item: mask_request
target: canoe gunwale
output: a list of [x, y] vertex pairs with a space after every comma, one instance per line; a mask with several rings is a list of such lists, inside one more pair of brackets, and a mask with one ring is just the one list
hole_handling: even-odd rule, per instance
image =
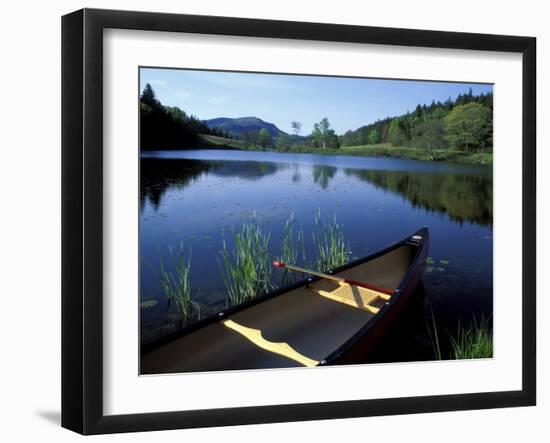
[[[406, 295], [407, 290], [413, 291], [415, 288], [409, 287], [415, 278], [421, 273], [424, 262], [423, 257], [427, 255], [427, 249], [429, 246], [429, 232], [426, 226], [405, 239], [396, 244], [400, 246], [407, 245], [416, 246], [417, 250], [400, 284], [394, 291], [391, 297], [370, 320], [341, 346], [321, 362], [320, 365], [331, 365], [362, 340], [372, 330], [373, 330], [383, 317]], [[412, 242], [411, 238], [417, 235], [421, 235], [421, 242]]]
[[[312, 276], [298, 281], [291, 285], [282, 287], [261, 296], [256, 297], [246, 302], [209, 316], [191, 325], [174, 332], [146, 345], [140, 345], [140, 355], [144, 355], [202, 328], [238, 313], [256, 305], [291, 291], [301, 288], [317, 281], [323, 280], [323, 278]], [[322, 361], [320, 365], [329, 364], [348, 350], [368, 332], [397, 300], [396, 295], [402, 293], [402, 289], [406, 287], [416, 271], [422, 250], [423, 243], [418, 250], [400, 284], [394, 291], [389, 301], [383, 305], [379, 312], [364, 326], [341, 346]], [[422, 228], [415, 233], [396, 243], [376, 252], [329, 271], [330, 274], [337, 274], [365, 263], [387, 254], [405, 245], [411, 244], [410, 240], [412, 236], [427, 232], [427, 228]]]

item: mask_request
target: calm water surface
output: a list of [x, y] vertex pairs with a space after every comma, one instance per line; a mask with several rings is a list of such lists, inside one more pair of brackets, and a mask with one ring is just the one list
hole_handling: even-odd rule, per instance
[[141, 158], [140, 265], [142, 343], [148, 343], [174, 330], [177, 326], [175, 313], [169, 312], [159, 283], [159, 265], [161, 256], [168, 257], [168, 247], [183, 243], [185, 250], [192, 249], [191, 280], [193, 299], [200, 303], [204, 316], [225, 308], [225, 292], [219, 264], [223, 235], [254, 215], [271, 230], [272, 255], [278, 254], [282, 227], [292, 212], [305, 233], [306, 250], [311, 253], [311, 234], [317, 209], [326, 218], [336, 216], [350, 245], [353, 257], [360, 257], [378, 250], [409, 235], [426, 224], [430, 229], [430, 256], [434, 262], [425, 273], [414, 304], [401, 326], [389, 340], [388, 351], [376, 356], [376, 361], [399, 361], [431, 359], [433, 355], [426, 324], [433, 310], [440, 328], [456, 332], [458, 321], [468, 325], [474, 314], [478, 319], [492, 315], [493, 230], [492, 225], [492, 167], [377, 158], [215, 150], [145, 152]]

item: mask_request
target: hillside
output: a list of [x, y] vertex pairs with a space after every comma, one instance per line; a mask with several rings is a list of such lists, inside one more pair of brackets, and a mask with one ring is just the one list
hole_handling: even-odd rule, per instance
[[241, 139], [247, 139], [246, 134], [257, 135], [261, 129], [266, 129], [274, 140], [280, 135], [285, 133], [279, 129], [276, 125], [262, 120], [256, 117], [251, 117], [229, 118], [222, 117], [202, 121], [212, 129], [216, 129], [232, 135]]
[[199, 134], [199, 143], [196, 145], [202, 148], [234, 149], [241, 150], [263, 150], [263, 148], [257, 145], [250, 144], [250, 143], [239, 140], [231, 139], [223, 137], [204, 134]]

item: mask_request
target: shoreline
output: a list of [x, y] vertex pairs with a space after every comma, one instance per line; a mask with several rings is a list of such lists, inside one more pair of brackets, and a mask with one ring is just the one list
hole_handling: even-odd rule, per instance
[[[454, 163], [480, 165], [493, 165], [493, 152], [470, 152], [447, 149], [439, 149], [432, 151], [436, 158], [434, 161], [431, 151], [423, 148], [400, 146], [393, 146], [388, 143], [354, 146], [348, 146], [337, 148], [315, 148], [299, 146], [294, 146], [271, 149], [243, 141], [216, 136], [200, 134], [198, 142], [201, 149], [222, 149], [246, 151], [293, 153], [302, 154], [329, 155], [339, 155], [363, 157], [382, 157], [407, 160], [415, 160]], [[190, 148], [164, 149], [162, 150], [195, 150], [195, 146]], [[152, 149], [147, 151], [156, 151]]]
[[363, 157], [383, 157], [399, 159], [457, 163], [467, 164], [492, 165], [493, 161], [493, 154], [485, 152], [469, 152], [446, 149], [439, 149], [434, 151], [436, 160], [433, 159], [431, 152], [423, 148], [405, 147], [392, 146], [388, 144], [381, 144], [357, 146], [348, 146], [335, 149], [310, 148], [304, 147], [293, 147], [274, 149], [265, 149], [258, 146], [254, 146], [248, 145], [244, 142], [235, 140], [228, 140], [220, 137], [202, 136], [203, 141], [207, 142], [208, 148], [221, 148], [237, 150], [256, 151], [265, 151], [291, 153], [302, 153], [322, 155], [343, 155]]

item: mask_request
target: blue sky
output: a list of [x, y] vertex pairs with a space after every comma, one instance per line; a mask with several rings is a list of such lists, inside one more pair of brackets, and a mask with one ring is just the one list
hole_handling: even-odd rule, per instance
[[352, 78], [243, 73], [147, 68], [140, 68], [140, 90], [149, 82], [164, 105], [177, 106], [201, 119], [254, 116], [275, 124], [283, 131], [291, 132], [290, 123], [294, 119], [302, 122], [302, 136], [311, 133], [313, 124], [324, 117], [328, 118], [333, 128], [340, 134], [388, 116], [395, 116], [414, 110], [417, 104], [430, 104], [432, 100], [443, 101], [450, 97], [454, 99], [459, 93], [467, 92], [471, 86], [474, 94], [492, 92], [492, 85], [401, 80], [359, 79]]

